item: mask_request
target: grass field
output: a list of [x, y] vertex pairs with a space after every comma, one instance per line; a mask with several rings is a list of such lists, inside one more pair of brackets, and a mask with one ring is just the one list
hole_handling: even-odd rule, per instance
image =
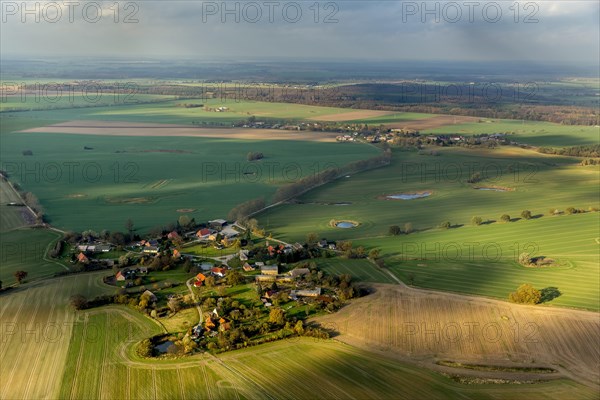
[[[264, 196], [268, 200], [279, 186], [327, 168], [333, 163], [339, 165], [376, 155], [379, 150], [364, 144], [349, 144], [287, 141], [233, 140], [179, 137], [154, 137], [150, 138], [47, 134], [5, 134], [0, 155], [11, 179], [20, 184], [23, 190], [34, 192], [45, 209], [49, 222], [57, 228], [75, 230], [96, 229], [123, 230], [125, 221], [130, 217], [141, 232], [173, 222], [182, 214], [176, 210], [194, 209], [189, 215], [199, 221], [225, 217], [230, 209], [244, 201]], [[261, 151], [266, 155], [262, 161], [249, 163], [246, 158], [248, 151]], [[26, 149], [33, 150], [33, 156], [24, 157], [21, 153]], [[93, 150], [83, 150], [87, 146]]]
[[64, 271], [68, 268], [58, 261], [52, 260], [46, 257], [47, 250], [55, 244], [56, 240], [63, 236], [58, 233], [44, 229], [31, 229], [26, 228], [13, 230], [9, 232], [0, 232], [0, 280], [3, 282], [3, 286], [8, 286], [17, 282], [13, 274], [18, 270], [25, 270], [28, 274], [26, 280], [51, 277], [54, 273]]
[[377, 283], [395, 283], [395, 281], [391, 278], [387, 272], [380, 269], [368, 260], [364, 259], [352, 259], [332, 258], [328, 259], [317, 259], [317, 266], [328, 273], [336, 275], [345, 274], [351, 275], [355, 281]]
[[19, 196], [6, 180], [0, 178], [0, 232], [5, 232], [13, 229], [22, 227], [35, 220], [35, 216], [25, 207], [19, 206], [10, 206], [9, 203], [22, 203], [22, 200]]
[[[464, 152], [457, 149], [442, 150], [439, 157], [423, 156], [406, 152], [396, 152], [391, 166], [344, 178], [302, 196], [299, 204], [288, 204], [269, 210], [258, 217], [259, 221], [278, 237], [291, 242], [304, 239], [311, 231], [329, 239], [350, 239], [369, 248], [380, 248], [391, 270], [406, 280], [409, 273], [415, 275], [415, 285], [497, 297], [504, 299], [523, 282], [530, 282], [542, 288], [557, 286], [563, 295], [553, 300], [552, 304], [600, 310], [598, 240], [600, 236], [597, 212], [575, 215], [549, 216], [549, 209], [564, 210], [571, 206], [579, 208], [598, 207], [600, 198], [597, 188], [600, 183], [600, 174], [597, 167], [581, 167], [576, 159], [544, 156], [523, 150], [502, 148], [497, 150], [476, 152]], [[517, 267], [515, 262], [524, 250], [559, 260], [562, 266], [537, 270]], [[381, 200], [384, 195], [430, 191], [432, 196], [413, 200]], [[388, 237], [388, 229], [392, 224], [402, 227], [409, 222], [413, 225], [414, 234]], [[502, 214], [508, 214], [514, 219], [520, 219], [521, 210], [530, 210], [537, 218], [507, 223], [498, 222]], [[358, 221], [360, 226], [350, 229], [333, 228], [329, 223], [331, 219]], [[475, 167], [490, 178], [474, 184], [465, 183]], [[509, 188], [513, 190], [503, 192], [475, 190], [473, 186]], [[492, 222], [475, 227], [470, 223], [473, 215]], [[440, 223], [447, 220], [456, 227], [449, 230], [436, 228]], [[501, 258], [496, 259], [497, 247], [501, 252]], [[477, 252], [470, 256], [470, 247]], [[337, 202], [350, 204], [333, 206]], [[293, 215], [303, 215], [297, 220]]]
[[[493, 150], [470, 151], [454, 148], [435, 148], [439, 156], [420, 155], [415, 152], [394, 152], [392, 162], [389, 166], [343, 178], [299, 197], [302, 204], [286, 204], [259, 215], [259, 222], [285, 240], [292, 241], [304, 239], [307, 232], [316, 231], [320, 236], [332, 239], [352, 239], [387, 235], [390, 224], [402, 226], [410, 221], [416, 231], [435, 227], [446, 220], [454, 224], [469, 225], [473, 216], [479, 216], [486, 220], [499, 220], [501, 215], [508, 214], [513, 218], [518, 218], [523, 210], [531, 210], [533, 215], [546, 214], [552, 209], [564, 210], [571, 206], [579, 208], [598, 207], [600, 202], [600, 170], [597, 166], [583, 167], [576, 158], [549, 156], [512, 147], [503, 147]], [[385, 200], [380, 197], [393, 194], [422, 192], [430, 191], [432, 196], [413, 200]], [[358, 221], [361, 225], [352, 229], [340, 229], [329, 226], [330, 219]], [[476, 190], [473, 187], [499, 187], [513, 190], [503, 192]], [[473, 185], [466, 182], [474, 172], [480, 173], [482, 180]], [[342, 206], [335, 203], [350, 203]], [[303, 215], [300, 220], [294, 215]]]
[[[245, 101], [230, 99], [182, 99], [149, 104], [122, 104], [118, 106], [104, 107], [100, 105], [96, 107], [55, 109], [56, 110], [44, 110], [43, 106], [50, 107], [51, 103], [40, 105], [30, 112], [6, 113], [8, 118], [38, 119], [59, 122], [84, 119], [183, 124], [202, 123], [220, 124], [229, 125], [235, 122], [246, 121], [251, 115], [262, 121], [300, 121], [319, 120], [363, 122], [375, 124], [426, 118], [428, 114], [408, 113], [398, 113], [382, 116], [368, 110], [360, 111], [344, 108], [313, 106], [298, 104]], [[193, 108], [186, 108], [177, 105], [182, 103], [201, 104], [210, 108], [227, 107], [228, 111], [222, 112], [208, 111], [201, 107]], [[22, 105], [17, 99], [15, 106]], [[12, 103], [8, 102], [5, 105], [6, 109]]]
[[19, 92], [15, 95], [2, 96], [0, 102], [0, 112], [39, 110], [52, 110], [66, 108], [79, 108], [130, 105], [138, 103], [165, 101], [172, 100], [174, 96], [151, 95], [132, 92], [126, 93], [118, 93], [98, 91], [96, 88], [90, 86], [89, 93], [85, 93], [70, 91], [57, 92], [56, 90], [47, 90], [42, 86], [37, 90], [33, 90], [26, 92]]
[[[412, 275], [415, 285], [444, 290], [490, 296], [504, 299], [522, 283], [530, 283], [539, 289], [557, 287], [562, 294], [548, 304], [600, 310], [600, 270], [598, 213], [546, 217], [535, 220], [485, 226], [469, 226], [451, 231], [435, 230], [418, 234], [362, 240], [357, 242], [368, 247], [377, 247], [381, 249], [391, 270], [405, 281]], [[558, 266], [533, 268], [523, 267], [516, 263], [521, 252], [530, 252], [536, 256], [545, 256], [555, 260]]]

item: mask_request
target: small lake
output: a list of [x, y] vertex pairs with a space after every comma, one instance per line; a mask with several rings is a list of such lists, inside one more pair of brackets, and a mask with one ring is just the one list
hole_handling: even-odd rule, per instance
[[431, 192], [423, 192], [421, 193], [416, 193], [398, 194], [390, 195], [386, 196], [387, 199], [400, 200], [409, 200], [427, 197], [431, 195]]
[[168, 348], [175, 343], [171, 341], [165, 341], [165, 342], [158, 344], [153, 348], [161, 354], [162, 354], [166, 353]]
[[356, 223], [348, 221], [341, 221], [337, 223], [336, 222], [336, 227], [339, 228], [345, 229], [352, 228], [356, 227], [357, 225]]

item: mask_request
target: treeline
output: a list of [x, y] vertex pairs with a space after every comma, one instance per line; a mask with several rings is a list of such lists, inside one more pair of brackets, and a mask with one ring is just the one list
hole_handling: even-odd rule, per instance
[[538, 148], [538, 152], [546, 154], [564, 155], [566, 156], [585, 157], [596, 158], [600, 157], [600, 145], [596, 144], [594, 145], [587, 145], [575, 146], [563, 148], [556, 148], [542, 147]]
[[264, 198], [258, 198], [256, 199], [250, 200], [240, 204], [233, 208], [228, 214], [228, 219], [233, 221], [240, 220], [244, 219], [250, 215], [263, 209], [266, 205]]

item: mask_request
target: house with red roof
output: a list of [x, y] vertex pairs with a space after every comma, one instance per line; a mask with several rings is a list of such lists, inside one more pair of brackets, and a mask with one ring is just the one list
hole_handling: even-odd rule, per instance
[[196, 232], [196, 236], [201, 239], [206, 239], [211, 234], [211, 230], [207, 229], [208, 228], [205, 228], [201, 229]]
[[126, 278], [124, 274], [123, 275], [122, 271], [118, 271], [116, 275], [116, 280], [118, 281], [122, 281], [126, 280]]
[[211, 270], [212, 274], [220, 277], [224, 277], [226, 273], [226, 269], [221, 267], [213, 267]]
[[77, 257], [77, 261], [84, 264], [89, 262], [89, 258], [83, 253], [81, 251]]

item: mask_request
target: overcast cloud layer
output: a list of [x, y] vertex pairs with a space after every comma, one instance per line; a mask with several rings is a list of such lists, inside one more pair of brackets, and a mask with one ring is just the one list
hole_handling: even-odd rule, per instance
[[[487, 1], [428, 2], [384, 1], [347, 1], [327, 2], [303, 1], [243, 2], [155, 1], [109, 2], [81, 2], [70, 6], [63, 2], [28, 2], [26, 11], [20, 2], [2, 1], [1, 50], [3, 57], [40, 57], [103, 56], [137, 58], [185, 58], [203, 60], [219, 59], [250, 60], [278, 58], [315, 59], [498, 61], [521, 60], [539, 63], [556, 61], [577, 64], [599, 65], [600, 52], [599, 33], [600, 1], [537, 1], [533, 2]], [[96, 17], [101, 4], [101, 18]]]

